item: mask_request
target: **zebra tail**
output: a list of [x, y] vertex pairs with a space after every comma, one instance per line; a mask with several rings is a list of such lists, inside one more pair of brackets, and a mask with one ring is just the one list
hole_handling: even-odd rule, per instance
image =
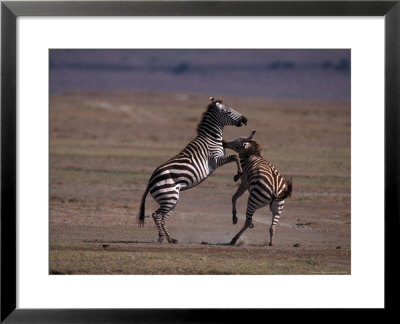
[[292, 189], [293, 185], [292, 182], [292, 178], [285, 178], [286, 186], [286, 190], [278, 197], [281, 200], [283, 200], [290, 197], [292, 193]]
[[148, 185], [142, 197], [139, 213], [137, 217], [138, 218], [138, 222], [140, 227], [144, 226], [145, 210], [145, 203], [146, 197], [149, 191], [149, 187]]

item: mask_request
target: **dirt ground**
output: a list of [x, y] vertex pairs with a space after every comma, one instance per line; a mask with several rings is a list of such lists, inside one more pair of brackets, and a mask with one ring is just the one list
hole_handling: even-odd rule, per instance
[[268, 246], [271, 213], [266, 208], [256, 211], [253, 229], [247, 229], [235, 247], [226, 245], [243, 225], [248, 193], [244, 194], [237, 202], [239, 222], [232, 225], [231, 198], [238, 185], [232, 181], [237, 169], [234, 164], [223, 166], [199, 186], [181, 193], [179, 203], [167, 223], [169, 231], [179, 244], [157, 243], [158, 234], [150, 214], [159, 206], [147, 195], [145, 226], [140, 228], [136, 220], [141, 198], [151, 174], [157, 166], [180, 151], [196, 135], [195, 130], [210, 95], [133, 92], [72, 92], [50, 97], [50, 241], [49, 274], [350, 274], [351, 247], [350, 180], [350, 102], [277, 100], [249, 97], [223, 97], [224, 101], [249, 119], [247, 128], [225, 127], [224, 139], [247, 135], [253, 130], [257, 131], [255, 138], [263, 147], [263, 156], [273, 163], [283, 175], [293, 177], [293, 195], [286, 202], [275, 236], [275, 247]]

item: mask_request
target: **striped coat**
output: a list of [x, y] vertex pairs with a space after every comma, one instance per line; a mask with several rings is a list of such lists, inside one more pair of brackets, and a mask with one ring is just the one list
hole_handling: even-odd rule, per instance
[[238, 152], [243, 172], [240, 185], [236, 192], [232, 198], [232, 210], [233, 224], [237, 223], [236, 201], [247, 189], [250, 194], [248, 200], [246, 214], [246, 220], [242, 229], [235, 235], [230, 244], [234, 245], [245, 230], [249, 227], [254, 227], [252, 220], [253, 214], [257, 210], [268, 205], [272, 213], [272, 223], [270, 227], [270, 239], [269, 246], [273, 245], [273, 237], [276, 226], [279, 222], [279, 220], [284, 204], [286, 198], [290, 197], [292, 190], [292, 184], [291, 180], [285, 179], [271, 163], [261, 156], [261, 146], [252, 139], [254, 132], [248, 137], [240, 137], [232, 141], [224, 142], [224, 147]]
[[219, 167], [231, 162], [236, 162], [238, 170], [237, 174], [234, 178], [236, 182], [242, 174], [240, 163], [237, 155], [232, 155], [224, 156], [225, 152], [222, 143], [222, 136], [224, 126], [234, 125], [239, 127], [247, 123], [247, 118], [225, 104], [220, 100], [211, 99], [211, 102], [204, 113], [200, 122], [197, 127], [197, 137], [193, 140], [179, 153], [161, 165], [155, 170], [150, 178], [141, 203], [140, 211], [138, 216], [140, 225], [144, 225], [145, 207], [145, 200], [149, 191], [154, 199], [160, 206], [152, 215], [158, 230], [158, 242], [161, 244], [165, 235], [169, 243], [177, 243], [176, 239], [171, 238], [165, 223], [177, 204], [180, 191], [186, 190], [195, 187], [203, 181], [214, 171]]

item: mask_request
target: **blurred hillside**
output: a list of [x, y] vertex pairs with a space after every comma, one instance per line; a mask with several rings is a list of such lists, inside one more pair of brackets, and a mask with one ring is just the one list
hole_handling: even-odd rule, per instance
[[351, 65], [350, 50], [180, 50], [86, 50], [52, 49], [49, 53], [50, 75], [50, 95], [68, 91], [95, 90], [112, 90], [201, 93], [218, 97], [225, 94], [246, 95], [276, 99], [305, 99], [350, 100], [350, 83]]

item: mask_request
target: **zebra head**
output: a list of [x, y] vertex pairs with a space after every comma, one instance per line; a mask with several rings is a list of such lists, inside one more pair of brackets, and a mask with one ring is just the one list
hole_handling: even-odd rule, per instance
[[212, 97], [210, 97], [211, 103], [208, 108], [213, 111], [214, 114], [218, 115], [218, 118], [222, 126], [234, 125], [240, 128], [243, 124], [247, 126], [247, 118], [236, 111], [230, 107], [224, 104], [223, 104], [222, 100], [216, 100]]
[[239, 157], [241, 154], [250, 155], [256, 152], [260, 153], [261, 152], [261, 148], [259, 144], [255, 141], [252, 139], [255, 133], [255, 131], [254, 131], [247, 137], [239, 137], [233, 140], [229, 141], [223, 141], [223, 147], [226, 148], [230, 149], [238, 153], [239, 153]]

